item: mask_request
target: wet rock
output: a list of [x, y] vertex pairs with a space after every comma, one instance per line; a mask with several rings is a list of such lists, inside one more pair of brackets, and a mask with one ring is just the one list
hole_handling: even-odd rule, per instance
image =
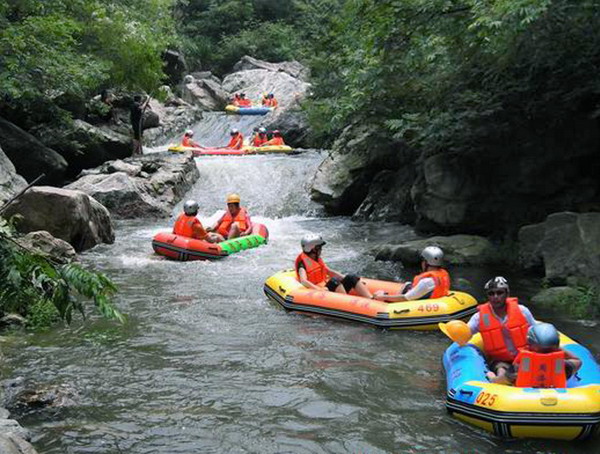
[[[328, 212], [338, 215], [351, 215], [356, 211], [367, 197], [371, 189], [371, 185], [376, 175], [385, 170], [398, 171], [405, 163], [411, 159], [411, 152], [404, 144], [391, 140], [377, 125], [364, 124], [351, 126], [345, 129], [333, 146], [332, 151], [319, 167], [313, 179], [310, 190], [312, 199], [324, 205]], [[366, 205], [363, 212], [374, 213]], [[368, 203], [374, 203], [372, 198]]]
[[274, 72], [283, 72], [288, 74], [294, 78], [307, 82], [310, 77], [310, 70], [298, 62], [297, 61], [293, 61], [277, 63], [272, 63], [264, 61], [248, 56], [244, 56], [233, 66], [233, 72], [238, 72], [247, 70], [262, 69]]
[[76, 405], [79, 398], [78, 392], [72, 385], [66, 384], [35, 384], [21, 377], [12, 380], [8, 380], [3, 383], [4, 389], [4, 404], [9, 410], [20, 413], [25, 413], [31, 410], [35, 410], [45, 408], [59, 408], [68, 407]]
[[14, 166], [7, 156], [4, 153], [0, 146], [0, 207], [8, 200], [24, 188], [25, 188], [27, 184], [24, 178], [17, 174]]
[[374, 221], [393, 221], [406, 223], [410, 223], [414, 222], [415, 216], [413, 202], [410, 194], [410, 190], [415, 178], [411, 169], [406, 167], [397, 171], [385, 170], [378, 173], [369, 186], [369, 191], [367, 196], [355, 212], [354, 219]]
[[[16, 420], [10, 419], [0, 419], [0, 434], [6, 436], [11, 435], [23, 439], [30, 439], [30, 433], [19, 424]], [[0, 451], [0, 453], [4, 454], [4, 451]]]
[[537, 307], [543, 308], [565, 316], [579, 318], [597, 315], [599, 305], [596, 300], [599, 296], [582, 288], [576, 288], [568, 286], [561, 286], [557, 287], [551, 287], [543, 290], [531, 298], [531, 302]]
[[400, 261], [404, 264], [415, 265], [419, 264], [421, 260], [420, 254], [423, 249], [428, 246], [433, 245], [439, 246], [444, 252], [444, 259], [447, 264], [456, 265], [480, 265], [490, 263], [494, 263], [495, 259], [494, 247], [490, 241], [482, 237], [471, 235], [455, 235], [445, 237], [441, 236], [437, 236], [422, 240], [415, 240], [396, 245], [392, 244], [379, 246], [372, 250], [377, 260]]
[[599, 283], [600, 279], [600, 213], [582, 213], [562, 212], [549, 215], [543, 223], [524, 227], [519, 231], [519, 242], [521, 262], [524, 267], [531, 268], [532, 264], [538, 266], [543, 263], [546, 278], [551, 282], [557, 284], [564, 284], [570, 276], [583, 278]]
[[42, 173], [46, 175], [44, 179], [41, 183], [50, 184], [58, 184], [62, 183], [67, 167], [67, 162], [61, 155], [54, 150], [46, 146], [32, 135], [4, 119], [0, 117], [0, 144], [4, 152], [14, 166], [18, 174], [24, 177], [27, 181], [31, 181], [38, 177]]
[[6, 434], [0, 434], [0, 453], [5, 454], [37, 454], [37, 452], [30, 443], [26, 441], [22, 438], [13, 433]]
[[152, 99], [149, 104], [151, 109], [159, 118], [159, 123], [158, 127], [144, 131], [144, 146], [153, 146], [164, 143], [165, 137], [171, 136], [177, 131], [182, 131], [186, 129], [191, 125], [198, 122], [202, 117], [202, 109], [191, 105], [179, 98], [171, 98], [165, 105], [156, 100]]
[[182, 88], [182, 99], [190, 104], [198, 107], [203, 111], [214, 111], [223, 110], [227, 103], [229, 95], [221, 86], [220, 83], [210, 79], [196, 79], [191, 76], [187, 76], [185, 83]]
[[62, 127], [58, 129], [51, 125], [40, 125], [35, 130], [36, 136], [43, 137], [44, 143], [56, 150], [66, 159], [69, 165], [67, 175], [72, 178], [79, 174], [81, 170], [97, 166], [108, 160], [124, 158], [131, 155], [133, 147], [131, 137], [112, 130], [108, 125], [94, 126], [82, 120], [75, 120], [70, 127]]
[[200, 176], [195, 162], [191, 154], [180, 154], [162, 153], [130, 158], [124, 161], [109, 162], [85, 175], [67, 187], [83, 191], [95, 198], [108, 208], [111, 214], [119, 218], [162, 217], [168, 217], [173, 206], [180, 201], [193, 184]]
[[79, 252], [91, 248], [100, 243], [114, 243], [114, 232], [110, 215], [107, 209], [91, 197], [80, 191], [43, 186], [32, 188], [6, 210], [7, 217], [17, 214], [22, 216], [16, 228], [23, 233], [45, 230], [55, 237], [68, 242]]
[[46, 231], [42, 230], [31, 232], [17, 240], [19, 244], [42, 255], [60, 263], [69, 263], [76, 259], [76, 253], [73, 247], [67, 242], [61, 239], [56, 238]]
[[27, 323], [27, 319], [24, 317], [18, 314], [14, 313], [10, 313], [5, 315], [0, 319], [0, 324], [6, 326], [25, 326]]

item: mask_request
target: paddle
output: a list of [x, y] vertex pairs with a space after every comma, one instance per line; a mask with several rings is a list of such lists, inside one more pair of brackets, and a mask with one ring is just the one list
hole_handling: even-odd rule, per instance
[[472, 336], [470, 329], [466, 323], [462, 321], [458, 320], [453, 320], [445, 324], [441, 322], [437, 324], [441, 331], [453, 341], [462, 346], [466, 345]]

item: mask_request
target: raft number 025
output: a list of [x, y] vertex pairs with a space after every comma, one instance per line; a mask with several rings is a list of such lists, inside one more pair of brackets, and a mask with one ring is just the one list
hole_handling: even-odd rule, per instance
[[476, 403], [477, 403], [484, 406], [492, 406], [496, 400], [498, 396], [497, 394], [491, 394], [487, 392], [480, 392], [476, 399]]
[[440, 308], [438, 304], [434, 303], [435, 304], [421, 304], [417, 309], [418, 311], [423, 312], [435, 312], [439, 311]]

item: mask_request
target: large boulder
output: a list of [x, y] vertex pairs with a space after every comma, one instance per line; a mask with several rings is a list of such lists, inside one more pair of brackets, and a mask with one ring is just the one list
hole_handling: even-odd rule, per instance
[[219, 82], [209, 77], [205, 79], [197, 79], [189, 75], [185, 77], [185, 82], [181, 90], [183, 100], [199, 108], [203, 111], [214, 111], [223, 110], [228, 101], [229, 95], [221, 86]]
[[17, 228], [20, 232], [25, 233], [42, 230], [46, 230], [55, 237], [70, 243], [78, 252], [91, 248], [100, 243], [114, 243], [114, 232], [109, 212], [105, 207], [88, 195], [80, 191], [43, 186], [31, 188], [5, 211], [7, 216], [20, 215], [21, 218], [17, 224]]
[[[202, 118], [202, 109], [191, 105], [179, 98], [171, 96], [164, 104], [155, 99], [151, 99], [149, 106], [149, 112], [158, 119], [158, 125], [150, 129], [144, 131], [144, 146], [155, 146], [164, 144], [166, 137], [172, 136], [174, 132], [184, 130], [196, 123]], [[147, 114], [145, 117], [145, 127], [146, 123], [149, 118]]]
[[439, 246], [444, 252], [444, 261], [449, 264], [454, 265], [479, 265], [493, 263], [497, 260], [492, 243], [487, 239], [482, 237], [471, 235], [454, 235], [452, 236], [437, 236], [426, 239], [409, 241], [401, 244], [391, 244], [379, 246], [373, 250], [376, 260], [400, 261], [404, 264], [413, 265], [419, 264], [421, 260], [420, 254], [425, 247], [433, 245]]
[[594, 293], [581, 288], [577, 288], [564, 286], [545, 288], [531, 298], [533, 305], [537, 308], [542, 308], [546, 311], [550, 311], [567, 317], [580, 318], [595, 317], [598, 313], [598, 309], [600, 306], [594, 299], [600, 298], [600, 295], [595, 295]]
[[546, 278], [551, 282], [558, 284], [564, 284], [568, 277], [575, 277], [600, 283], [600, 213], [596, 212], [584, 213], [561, 212], [549, 215], [543, 223], [521, 228], [519, 232], [519, 240], [521, 264], [526, 268], [538, 267], [543, 262]]
[[76, 257], [76, 253], [73, 247], [67, 242], [61, 239], [56, 238], [46, 231], [41, 230], [28, 233], [17, 240], [19, 244], [43, 256], [60, 263], [71, 263]]
[[59, 152], [67, 161], [69, 166], [67, 176], [73, 178], [84, 169], [95, 167], [109, 160], [120, 159], [130, 156], [133, 149], [132, 138], [128, 135], [116, 132], [107, 125], [97, 126], [92, 125], [82, 120], [74, 120], [70, 127], [63, 127], [59, 129], [49, 125], [41, 125], [35, 129], [37, 135], [43, 138], [44, 142]]
[[27, 184], [24, 178], [17, 174], [14, 166], [7, 156], [4, 153], [0, 146], [0, 207], [9, 199], [15, 195], [24, 188], [25, 188]]
[[363, 202], [369, 193], [372, 182], [377, 174], [384, 170], [398, 171], [400, 167], [411, 159], [411, 153], [405, 145], [389, 138], [378, 125], [368, 124], [347, 127], [336, 141], [331, 152], [319, 167], [312, 182], [310, 190], [312, 199], [322, 204], [331, 214], [349, 215], [353, 214]]
[[273, 72], [284, 72], [297, 79], [304, 81], [308, 81], [310, 74], [310, 70], [298, 62], [296, 61], [292, 61], [277, 63], [272, 63], [264, 61], [248, 56], [244, 56], [233, 66], [233, 72], [238, 72], [247, 70], [264, 69]]
[[116, 161], [108, 162], [97, 168], [89, 171], [75, 182], [67, 186], [67, 188], [82, 191], [92, 196], [106, 206], [113, 216], [120, 218], [158, 217], [168, 217], [173, 206], [181, 200], [199, 177], [199, 173], [195, 162], [191, 154], [178, 154], [163, 153], [137, 157], [133, 157], [123, 161]]
[[23, 176], [28, 181], [32, 181], [40, 175], [45, 173], [45, 178], [39, 183], [54, 184], [62, 184], [67, 166], [66, 160], [58, 153], [52, 149], [47, 147], [32, 135], [6, 120], [0, 117], [0, 145], [9, 159], [10, 159], [19, 175]]
[[0, 435], [0, 453], [5, 454], [37, 454], [37, 452], [30, 443], [26, 441], [18, 435], [14, 433], [4, 433]]

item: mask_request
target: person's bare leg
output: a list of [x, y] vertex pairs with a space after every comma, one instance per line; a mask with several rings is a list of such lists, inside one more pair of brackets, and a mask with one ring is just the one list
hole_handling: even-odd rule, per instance
[[228, 239], [231, 239], [239, 237], [241, 232], [240, 231], [239, 225], [237, 223], [233, 223], [229, 231]]
[[336, 293], [340, 293], [345, 294], [347, 293], [343, 285], [341, 284], [339, 285], [338, 285], [335, 291]]
[[365, 284], [359, 279], [355, 287], [355, 289], [359, 296], [360, 296], [371, 299], [372, 298], [372, 294], [371, 293]]

